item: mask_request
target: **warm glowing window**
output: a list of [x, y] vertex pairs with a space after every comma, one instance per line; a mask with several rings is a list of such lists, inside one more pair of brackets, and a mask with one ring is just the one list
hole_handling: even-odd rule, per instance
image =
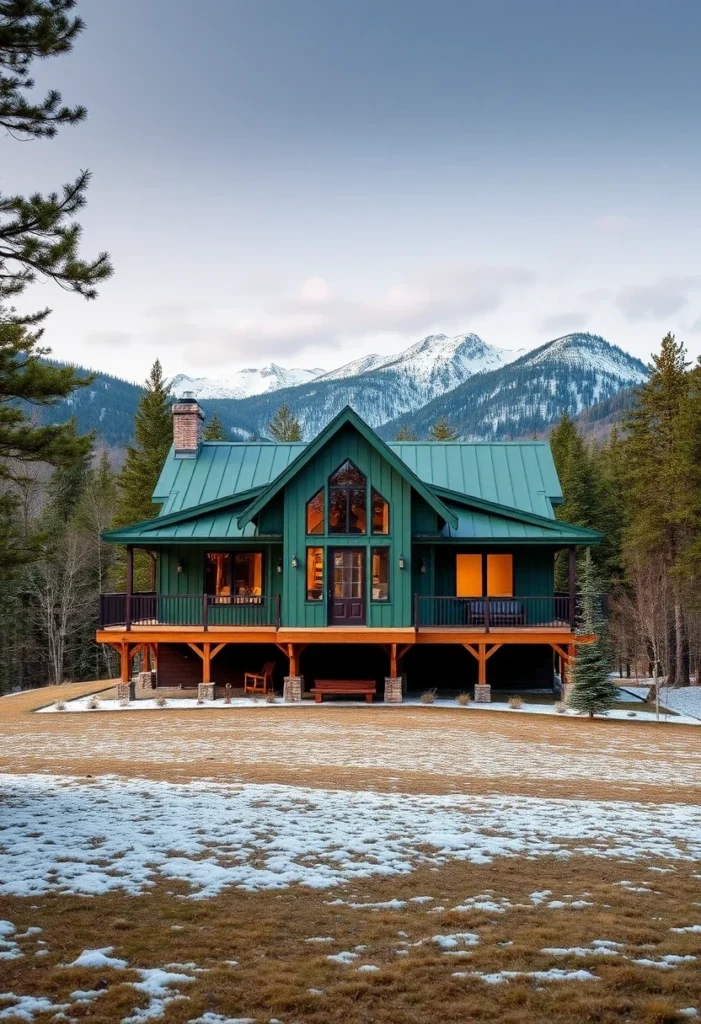
[[378, 492], [372, 489], [372, 533], [375, 535], [385, 535], [389, 534], [389, 504]]
[[389, 548], [386, 547], [372, 548], [371, 554], [372, 576], [372, 601], [387, 601], [389, 598]]
[[262, 571], [263, 557], [261, 552], [241, 552], [233, 555], [228, 552], [216, 552], [206, 554], [205, 585], [206, 593], [220, 599], [222, 603], [233, 597], [259, 597], [262, 593]]
[[456, 554], [456, 596], [463, 597], [469, 597], [482, 596], [483, 589], [482, 578], [482, 556], [478, 554]]
[[307, 503], [306, 510], [306, 533], [309, 535], [324, 534], [324, 500], [323, 490], [319, 490]]
[[307, 600], [314, 601], [321, 601], [323, 598], [323, 585], [324, 567], [323, 548], [319, 547], [308, 547], [306, 550], [306, 571], [307, 589], [306, 594]]
[[508, 597], [513, 596], [513, 556], [509, 554], [487, 554], [487, 592], [489, 596], [500, 597]]
[[329, 479], [329, 532], [333, 534], [366, 534], [366, 479], [350, 460], [346, 460]]

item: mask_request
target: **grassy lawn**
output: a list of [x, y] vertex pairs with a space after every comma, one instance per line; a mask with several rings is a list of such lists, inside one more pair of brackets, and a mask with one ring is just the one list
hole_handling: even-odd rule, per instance
[[[419, 708], [207, 713], [152, 712], [147, 715], [34, 715], [31, 708], [47, 703], [44, 692], [2, 699], [0, 726], [0, 894], [0, 1020], [161, 1021], [215, 1024], [241, 1019], [288, 1024], [503, 1021], [682, 1022], [701, 1009], [701, 794], [701, 751], [694, 727], [453, 712], [428, 716]], [[86, 690], [65, 686], [66, 698]]]

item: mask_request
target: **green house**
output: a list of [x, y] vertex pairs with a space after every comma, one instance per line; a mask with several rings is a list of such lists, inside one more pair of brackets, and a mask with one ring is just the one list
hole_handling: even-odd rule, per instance
[[[488, 700], [490, 687], [551, 689], [572, 656], [576, 607], [574, 571], [576, 546], [600, 543], [600, 534], [556, 520], [554, 508], [563, 498], [549, 446], [546, 442], [385, 442], [348, 407], [310, 443], [214, 442], [202, 440], [203, 411], [193, 398], [174, 404], [174, 442], [152, 498], [162, 507], [159, 517], [105, 534], [106, 541], [127, 546], [127, 593], [102, 595], [99, 639], [121, 650], [123, 678], [127, 681], [134, 652], [157, 661], [157, 687], [187, 689], [242, 686], [246, 672], [259, 674], [265, 664], [271, 686], [293, 679], [299, 690], [313, 690], [317, 680], [375, 680], [377, 694], [393, 700], [418, 689], [475, 687], [478, 698]], [[145, 549], [152, 559], [152, 589], [147, 593], [133, 593], [133, 549]], [[554, 588], [556, 558], [567, 561], [569, 588], [560, 594]]]

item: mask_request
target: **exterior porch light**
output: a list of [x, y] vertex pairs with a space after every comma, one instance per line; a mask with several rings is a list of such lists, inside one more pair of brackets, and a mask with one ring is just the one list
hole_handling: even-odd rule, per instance
[[177, 571], [180, 575], [183, 571], [183, 567], [182, 563], [178, 562], [177, 567]]
[[399, 559], [398, 565], [400, 570], [404, 570], [405, 566], [405, 559], [403, 554], [400, 554]]
[[292, 568], [296, 569], [299, 565], [299, 562], [297, 554], [294, 554], [291, 561]]
[[421, 574], [425, 574], [427, 570], [427, 563], [426, 561], [423, 557], [420, 561], [420, 572]]
[[278, 574], [282, 574], [283, 568], [283, 562], [281, 558], [280, 557], [277, 561], [276, 566], [276, 570]]

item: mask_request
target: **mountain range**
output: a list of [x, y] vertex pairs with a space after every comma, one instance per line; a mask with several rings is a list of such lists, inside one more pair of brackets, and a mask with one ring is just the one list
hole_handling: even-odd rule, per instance
[[[190, 391], [201, 400], [208, 416], [216, 412], [232, 439], [267, 436], [268, 424], [281, 404], [287, 403], [300, 421], [305, 439], [313, 436], [346, 405], [350, 405], [382, 435], [391, 439], [403, 425], [422, 438], [439, 417], [444, 415], [463, 437], [491, 440], [545, 432], [565, 411], [574, 416], [587, 414], [589, 429], [596, 432], [597, 408], [601, 404], [603, 417], [616, 419], [614, 397], [641, 383], [647, 375], [644, 363], [597, 335], [578, 333], [555, 339], [531, 351], [511, 351], [492, 346], [474, 334], [431, 335], [393, 356], [368, 355], [331, 371], [298, 368], [288, 369], [272, 364], [261, 369], [246, 369], [222, 379], [178, 375], [170, 385], [174, 397]], [[80, 430], [93, 430], [108, 446], [123, 447], [132, 438], [133, 418], [142, 388], [98, 371], [92, 383], [57, 406], [33, 412], [43, 422], [63, 422], [73, 415]], [[79, 367], [81, 376], [90, 372]]]

